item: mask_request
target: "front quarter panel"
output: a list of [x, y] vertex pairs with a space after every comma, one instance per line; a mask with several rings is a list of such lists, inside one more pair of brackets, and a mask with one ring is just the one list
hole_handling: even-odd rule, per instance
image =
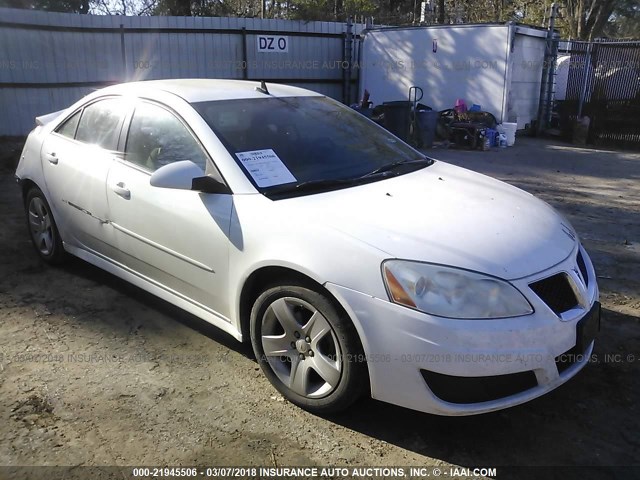
[[287, 214], [286, 200], [273, 202], [261, 195], [235, 195], [230, 234], [230, 287], [235, 300], [231, 317], [239, 321], [239, 310], [241, 290], [247, 278], [258, 269], [271, 266], [285, 267], [299, 272], [322, 284], [329, 282], [355, 289], [377, 298], [387, 299], [380, 269], [381, 262], [389, 255], [354, 238], [314, 220], [311, 216], [302, 218]]

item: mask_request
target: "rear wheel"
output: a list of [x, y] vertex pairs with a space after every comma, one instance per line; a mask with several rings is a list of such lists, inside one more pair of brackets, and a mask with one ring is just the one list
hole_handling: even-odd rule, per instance
[[299, 285], [285, 285], [269, 288], [256, 300], [251, 313], [251, 339], [254, 352], [264, 373], [277, 390], [291, 402], [314, 413], [334, 413], [345, 409], [358, 399], [366, 387], [367, 375], [362, 348], [353, 325], [344, 313], [340, 312], [325, 294]]
[[48, 263], [56, 264], [62, 262], [64, 258], [64, 251], [61, 238], [58, 232], [54, 218], [49, 205], [41, 190], [34, 187], [27, 194], [25, 201], [26, 215], [31, 239], [34, 246], [40, 257]]

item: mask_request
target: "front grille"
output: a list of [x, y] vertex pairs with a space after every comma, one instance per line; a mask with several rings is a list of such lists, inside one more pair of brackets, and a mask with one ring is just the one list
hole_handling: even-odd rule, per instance
[[526, 391], [537, 386], [537, 380], [533, 371], [529, 371], [503, 375], [478, 377], [462, 377], [445, 375], [421, 369], [421, 374], [431, 391], [440, 399], [451, 403], [462, 404], [477, 403], [501, 399]]
[[569, 282], [568, 276], [564, 273], [559, 273], [552, 276], [536, 282], [529, 284], [529, 286], [544, 303], [548, 305], [551, 310], [558, 315], [578, 305], [578, 300]]
[[587, 286], [588, 287], [589, 282], [586, 265], [583, 257], [581, 252], [579, 250], [577, 257], [577, 264], [584, 281], [586, 287]]

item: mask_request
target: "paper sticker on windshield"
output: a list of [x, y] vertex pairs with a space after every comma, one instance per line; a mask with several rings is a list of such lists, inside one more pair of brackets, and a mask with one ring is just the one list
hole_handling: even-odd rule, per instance
[[256, 151], [238, 152], [236, 155], [259, 187], [267, 187], [289, 183], [297, 181], [296, 179], [272, 149], [265, 149]]

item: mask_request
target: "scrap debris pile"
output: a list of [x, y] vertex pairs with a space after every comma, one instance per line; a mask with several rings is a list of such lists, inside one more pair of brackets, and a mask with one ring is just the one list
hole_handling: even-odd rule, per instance
[[360, 103], [351, 106], [356, 110], [393, 133], [400, 138], [418, 148], [431, 148], [436, 141], [446, 142], [460, 148], [488, 150], [494, 147], [506, 147], [514, 145], [517, 123], [504, 122], [500, 125], [492, 113], [482, 110], [481, 105], [473, 104], [468, 108], [464, 99], [458, 99], [452, 108], [436, 111], [420, 102], [424, 94], [420, 87], [410, 87], [409, 92], [409, 100], [384, 102], [374, 107], [369, 99], [371, 95], [366, 89]]

